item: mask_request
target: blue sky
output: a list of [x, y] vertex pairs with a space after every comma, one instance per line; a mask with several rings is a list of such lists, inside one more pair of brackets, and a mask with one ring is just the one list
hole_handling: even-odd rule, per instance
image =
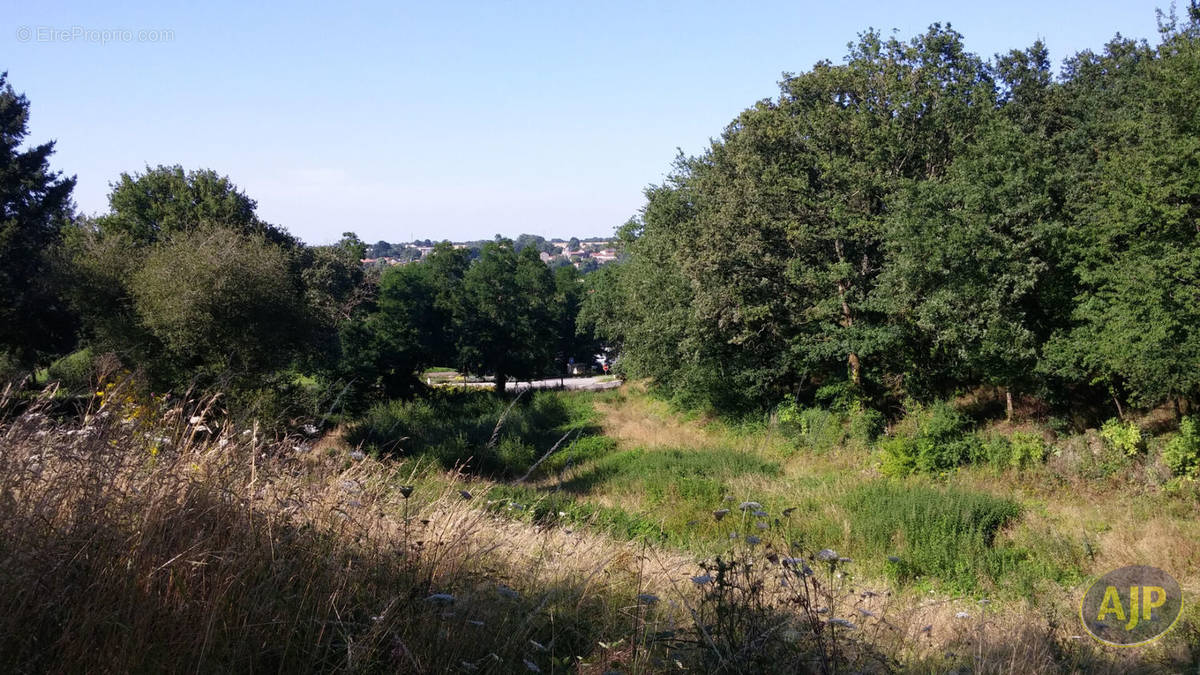
[[[1098, 49], [1116, 33], [1156, 40], [1156, 2], [1011, 1], [1000, 3], [914, 2], [550, 2], [302, 3], [268, 8], [243, 2], [8, 2], [0, 41], [0, 68], [33, 105], [29, 142], [57, 139], [54, 167], [79, 178], [75, 201], [87, 214], [106, 211], [108, 186], [120, 173], [160, 164], [213, 169], [227, 175], [259, 203], [259, 214], [311, 243], [325, 243], [352, 229], [365, 240], [470, 239], [527, 232], [549, 236], [606, 235], [641, 207], [643, 187], [662, 180], [678, 150], [697, 154], [743, 108], [775, 94], [782, 71], [802, 72], [820, 59], [842, 60], [848, 42], [869, 26], [907, 38], [938, 20], [963, 33], [969, 49], [984, 56], [1046, 40], [1055, 64], [1080, 49]], [[171, 31], [167, 39], [140, 35], [139, 31]], [[105, 41], [101, 30], [129, 30]]]

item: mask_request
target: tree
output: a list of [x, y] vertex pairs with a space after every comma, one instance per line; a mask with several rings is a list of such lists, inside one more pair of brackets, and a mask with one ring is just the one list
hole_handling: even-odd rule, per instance
[[893, 317], [907, 336], [904, 343], [910, 359], [902, 371], [907, 391], [946, 394], [951, 387], [983, 382], [1005, 386], [1011, 418], [1013, 390], [1032, 386], [1041, 349], [1049, 334], [1065, 317], [1066, 307], [1056, 302], [1059, 281], [1057, 244], [1062, 240], [1061, 212], [1055, 196], [1053, 155], [1046, 142], [998, 114], [990, 122], [980, 126], [977, 141], [952, 164], [945, 176], [913, 184], [893, 200], [885, 237], [886, 262], [875, 291], [877, 305]]
[[547, 372], [553, 360], [556, 331], [553, 307], [554, 281], [547, 266], [541, 262], [536, 249], [530, 247], [517, 254], [509, 240], [484, 244], [479, 258], [465, 273], [454, 313], [454, 331], [457, 337], [457, 357], [459, 365], [465, 372], [494, 375], [496, 393], [503, 393], [510, 377], [529, 378]]
[[269, 242], [294, 247], [297, 241], [283, 230], [259, 219], [255, 211], [257, 204], [226, 177], [208, 169], [185, 172], [179, 165], [147, 168], [144, 174], [122, 174], [116, 183], [112, 183], [109, 198], [111, 212], [97, 220], [99, 227], [106, 232], [122, 231], [137, 243], [152, 243], [178, 232], [187, 232], [205, 225], [220, 225], [248, 235], [263, 235]]
[[1058, 332], [1047, 350], [1046, 369], [1071, 379], [1106, 386], [1120, 410], [1120, 398], [1145, 407], [1173, 400], [1177, 405], [1200, 401], [1200, 374], [1194, 366], [1200, 358], [1200, 184], [1200, 118], [1200, 8], [1192, 4], [1186, 23], [1165, 22], [1162, 43], [1156, 48], [1132, 40], [1114, 39], [1099, 56], [1085, 51], [1067, 64], [1066, 110], [1069, 120], [1063, 142], [1075, 158], [1068, 197], [1071, 219], [1065, 250], [1078, 282], [1070, 326]]
[[[722, 407], [764, 405], [818, 386], [844, 384], [861, 393], [885, 376], [902, 336], [872, 297], [883, 265], [888, 200], [906, 184], [943, 176], [995, 102], [995, 87], [981, 59], [965, 51], [959, 33], [937, 25], [907, 43], [864, 33], [841, 66], [821, 61], [808, 72], [784, 79], [778, 100], [762, 101], [738, 116], [702, 156], [679, 159], [669, 183], [652, 190], [640, 233], [626, 251], [633, 262], [620, 273], [628, 302], [626, 321], [623, 332], [629, 365], [669, 384], [678, 393]], [[666, 309], [670, 302], [684, 302], [688, 312]], [[640, 302], [657, 308], [651, 314], [636, 310]], [[666, 316], [679, 322], [664, 331]]]
[[560, 373], [565, 371], [569, 362], [573, 359], [577, 362], [590, 362], [599, 349], [598, 341], [588, 326], [579, 324], [579, 317], [586, 291], [584, 278], [573, 265], [554, 267], [554, 307], [557, 339], [555, 359]]
[[208, 381], [229, 380], [244, 382], [288, 365], [309, 343], [308, 316], [300, 289], [289, 271], [289, 261], [284, 251], [261, 235], [248, 235], [229, 228], [209, 227], [176, 234], [170, 240], [154, 246], [130, 281], [130, 289], [139, 323], [155, 340], [159, 358], [148, 364], [159, 381], [181, 387], [197, 375]]
[[71, 193], [76, 181], [49, 169], [49, 158], [55, 149], [53, 141], [21, 150], [20, 146], [26, 137], [30, 106], [25, 96], [15, 92], [7, 80], [7, 73], [0, 73], [0, 357], [6, 356], [20, 365], [28, 367], [47, 357], [65, 350], [74, 339], [74, 320], [55, 286], [51, 255], [72, 212]]

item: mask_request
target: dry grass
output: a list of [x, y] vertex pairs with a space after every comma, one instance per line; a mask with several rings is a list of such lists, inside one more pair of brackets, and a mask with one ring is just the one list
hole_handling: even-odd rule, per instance
[[[603, 430], [606, 435], [617, 440], [623, 448], [701, 447], [713, 443], [713, 434], [695, 424], [682, 421], [677, 414], [673, 414], [665, 403], [644, 395], [640, 395], [621, 399], [617, 402], [598, 403], [596, 407], [601, 416]], [[634, 388], [628, 390], [634, 392], [639, 385], [626, 385]]]
[[[968, 665], [975, 673], [1170, 671], [1154, 664], [1181, 663], [1178, 644], [1113, 657], [1071, 638], [1068, 594], [1033, 607], [997, 607], [982, 618], [970, 601], [891, 591], [869, 579], [830, 576], [815, 595], [798, 595], [794, 566], [780, 562], [786, 541], [736, 548], [753, 571], [718, 593], [691, 581], [700, 571], [694, 558], [675, 551], [559, 527], [541, 527], [488, 514], [478, 498], [464, 499], [458, 490], [483, 491], [453, 473], [420, 480], [409, 465], [350, 458], [334, 439], [272, 438], [208, 418], [204, 402], [170, 404], [142, 396], [123, 382], [96, 399], [82, 420], [53, 415], [50, 395], [28, 405], [6, 393], [0, 401], [0, 644], [5, 669], [17, 672], [496, 672], [835, 671], [851, 665], [867, 672], [901, 670], [943, 672]], [[671, 445], [737, 441], [718, 425], [702, 426], [667, 415], [637, 422], [638, 411], [610, 406], [611, 428], [629, 443], [648, 439], [654, 426], [667, 427]], [[851, 617], [857, 628], [834, 633], [825, 617]], [[746, 490], [770, 490], [769, 481], [755, 477]], [[1159, 541], [1183, 531], [1147, 532]], [[738, 617], [722, 629], [718, 616]]]
[[[544, 530], [490, 516], [456, 493], [462, 485], [440, 482], [407, 495], [399, 488], [411, 478], [396, 466], [313, 452], [302, 438], [268, 439], [203, 418], [202, 410], [169, 409], [119, 386], [80, 423], [52, 419], [46, 398], [15, 415], [11, 396], [3, 402], [10, 413], [0, 429], [0, 642], [6, 668], [22, 672], [344, 672], [426, 672], [543, 670], [587, 660], [600, 640], [629, 641], [628, 608], [640, 585], [657, 582], [631, 545], [584, 533]], [[664, 571], [676, 570], [685, 561], [661, 556]]]

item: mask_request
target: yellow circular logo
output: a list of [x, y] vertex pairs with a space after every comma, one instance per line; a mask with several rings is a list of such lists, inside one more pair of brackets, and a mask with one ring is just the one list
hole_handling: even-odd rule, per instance
[[1096, 639], [1108, 644], [1120, 646], [1133, 646], [1145, 644], [1159, 638], [1171, 628], [1180, 615], [1182, 607], [1182, 593], [1178, 582], [1165, 571], [1151, 566], [1133, 565], [1109, 572], [1093, 583], [1086, 591], [1080, 605], [1080, 618], [1085, 629]]

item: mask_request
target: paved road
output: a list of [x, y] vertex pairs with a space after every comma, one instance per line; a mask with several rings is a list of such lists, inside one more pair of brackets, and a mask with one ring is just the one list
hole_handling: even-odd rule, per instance
[[555, 389], [559, 388], [575, 390], [587, 390], [598, 391], [616, 388], [623, 383], [619, 380], [611, 379], [611, 376], [595, 376], [593, 377], [577, 377], [560, 379], [556, 378], [552, 379], [536, 380], [529, 382], [510, 382], [508, 388], [514, 391], [518, 391], [529, 388], [540, 389]]
[[[519, 391], [531, 388], [538, 389], [562, 389], [599, 391], [617, 388], [623, 383], [619, 380], [614, 380], [609, 376], [596, 376], [592, 377], [574, 377], [561, 379], [557, 378], [518, 382], [510, 380], [507, 386], [508, 391]], [[485, 382], [467, 382], [464, 386], [489, 387], [493, 385], [491, 381]], [[464, 384], [453, 380], [446, 380], [445, 383], [460, 386]]]

